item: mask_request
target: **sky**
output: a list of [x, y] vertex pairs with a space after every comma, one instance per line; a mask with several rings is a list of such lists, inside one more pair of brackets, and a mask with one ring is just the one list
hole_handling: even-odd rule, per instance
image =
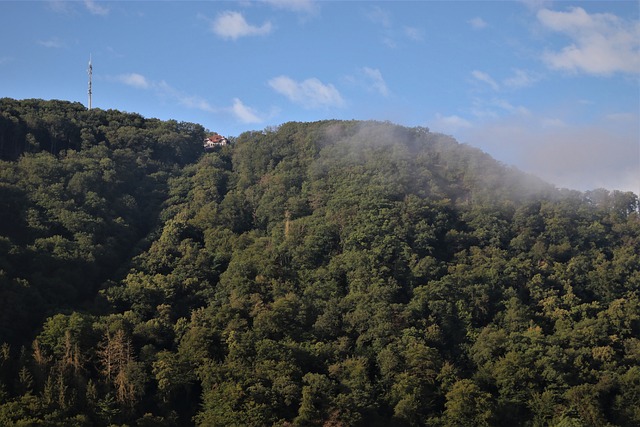
[[424, 126], [482, 150], [500, 161], [540, 177], [558, 187], [580, 190], [603, 188], [640, 192], [640, 1], [325, 1], [301, 0], [227, 1], [0, 1], [0, 97], [58, 99], [88, 103], [88, 62], [92, 63], [93, 107], [139, 113], [143, 116], [198, 123], [227, 137], [251, 130], [261, 130], [291, 121], [314, 121], [327, 119], [386, 120], [405, 126]]

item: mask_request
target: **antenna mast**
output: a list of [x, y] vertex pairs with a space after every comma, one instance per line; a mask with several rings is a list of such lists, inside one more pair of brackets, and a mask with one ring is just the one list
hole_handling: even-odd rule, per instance
[[91, 54], [88, 66], [88, 109], [91, 110], [92, 106], [92, 67]]

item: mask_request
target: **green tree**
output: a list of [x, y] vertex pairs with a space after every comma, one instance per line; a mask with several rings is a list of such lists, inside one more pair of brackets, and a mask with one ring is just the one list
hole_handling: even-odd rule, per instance
[[452, 389], [446, 395], [445, 410], [443, 416], [444, 426], [490, 426], [493, 415], [492, 407], [493, 407], [491, 395], [486, 392], [481, 390], [472, 380], [466, 379], [462, 379], [453, 384]]

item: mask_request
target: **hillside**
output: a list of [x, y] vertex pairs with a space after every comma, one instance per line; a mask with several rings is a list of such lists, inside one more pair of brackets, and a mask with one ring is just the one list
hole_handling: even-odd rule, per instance
[[201, 149], [205, 131], [200, 125], [148, 119], [129, 113], [83, 109], [79, 104], [51, 101], [1, 99], [0, 104], [0, 261], [0, 396], [0, 425], [92, 426], [97, 425], [309, 426], [640, 425], [640, 222], [637, 197], [633, 193], [563, 191], [499, 163], [482, 152], [424, 128], [407, 128], [380, 122], [338, 121], [284, 124], [277, 128], [242, 133], [227, 146], [207, 154]]

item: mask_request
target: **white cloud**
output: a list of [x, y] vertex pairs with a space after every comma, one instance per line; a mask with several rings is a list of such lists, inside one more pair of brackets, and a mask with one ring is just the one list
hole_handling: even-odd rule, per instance
[[396, 48], [397, 46], [397, 44], [393, 38], [388, 36], [384, 36], [383, 38], [382, 36], [382, 43], [386, 46], [390, 48]]
[[311, 0], [262, 0], [276, 8], [283, 9], [295, 12], [310, 13], [314, 13], [317, 9], [317, 5], [315, 1]]
[[421, 43], [425, 39], [424, 30], [420, 28], [411, 26], [396, 26], [392, 21], [392, 17], [389, 11], [378, 6], [373, 6], [366, 11], [366, 18], [377, 27], [380, 34], [380, 38], [383, 44], [388, 47], [393, 49], [398, 46], [397, 40], [404, 38]]
[[141, 89], [147, 89], [151, 86], [147, 79], [143, 75], [136, 73], [129, 73], [127, 74], [122, 74], [115, 77], [115, 80], [126, 85]]
[[73, 1], [65, 0], [48, 0], [46, 3], [50, 9], [57, 13], [61, 13], [65, 14], [74, 15], [78, 13], [78, 7], [80, 8], [84, 7], [90, 14], [94, 15], [105, 16], [109, 14], [110, 10], [109, 8], [105, 6], [106, 2], [101, 2], [99, 3], [95, 0], [77, 0]]
[[161, 81], [151, 81], [143, 75], [136, 73], [128, 73], [110, 77], [107, 77], [108, 80], [123, 84], [138, 89], [153, 91], [158, 97], [188, 108], [213, 113], [218, 113], [221, 109], [213, 106], [205, 99], [195, 95], [187, 94], [173, 87], [163, 80]]
[[475, 17], [468, 21], [467, 21], [471, 26], [472, 28], [477, 30], [486, 28], [488, 25], [486, 21], [479, 17]]
[[497, 82], [490, 76], [486, 73], [485, 73], [481, 71], [475, 70], [472, 72], [472, 76], [479, 81], [483, 82], [487, 84], [494, 90], [498, 90], [499, 86]]
[[269, 34], [272, 30], [272, 24], [268, 21], [260, 26], [254, 26], [249, 24], [241, 13], [232, 11], [226, 11], [219, 14], [211, 24], [211, 29], [214, 33], [223, 38], [235, 40], [241, 37], [263, 35]]
[[106, 7], [100, 5], [94, 0], [84, 0], [84, 4], [87, 9], [91, 14], [104, 16], [108, 14], [110, 10]]
[[198, 96], [194, 95], [189, 95], [176, 91], [172, 91], [167, 93], [171, 95], [178, 101], [179, 104], [191, 109], [195, 109], [207, 112], [211, 112], [214, 113], [219, 111], [219, 109], [214, 108], [208, 101]]
[[208, 112], [217, 112], [218, 110], [213, 107], [209, 102], [197, 96], [182, 96], [179, 100], [180, 104], [186, 107], [203, 111]]
[[424, 33], [421, 29], [413, 27], [404, 27], [404, 34], [410, 39], [416, 41], [423, 41], [424, 39]]
[[105, 50], [109, 53], [110, 57], [115, 58], [123, 58], [126, 56], [116, 51], [113, 47], [109, 46], [106, 46]]
[[520, 2], [524, 4], [529, 10], [534, 11], [540, 10], [540, 9], [548, 7], [553, 3], [553, 0], [520, 0]]
[[173, 87], [163, 80], [159, 81], [151, 81], [143, 75], [136, 73], [120, 74], [114, 77], [108, 77], [108, 80], [116, 82], [139, 89], [148, 90], [164, 101], [174, 103], [187, 108], [217, 114], [221, 113], [230, 114], [243, 123], [259, 123], [264, 121], [260, 114], [250, 107], [246, 105], [238, 98], [233, 98], [233, 104], [229, 107], [212, 105], [209, 101], [199, 96], [185, 93]]
[[511, 88], [520, 88], [530, 86], [540, 80], [540, 76], [538, 74], [529, 72], [524, 70], [516, 69], [513, 76], [508, 78], [503, 81], [504, 86]]
[[527, 108], [523, 106], [515, 106], [505, 99], [495, 98], [488, 100], [476, 98], [473, 102], [473, 106], [471, 110], [474, 116], [483, 120], [494, 120], [506, 116], [527, 116], [531, 114]]
[[148, 82], [146, 87], [140, 87], [144, 89], [153, 89], [158, 96], [162, 98], [167, 99], [173, 102], [177, 102], [178, 104], [191, 109], [195, 109], [207, 112], [214, 113], [218, 112], [220, 109], [215, 108], [206, 100], [200, 97], [201, 96], [187, 94], [173, 87], [163, 80], [159, 82], [149, 82], [145, 79]]
[[519, 69], [514, 69], [511, 76], [503, 79], [501, 83], [500, 83], [486, 72], [475, 70], [471, 72], [472, 77], [477, 81], [487, 85], [495, 91], [499, 91], [502, 88], [517, 89], [533, 85], [543, 77], [538, 73], [528, 71]]
[[429, 126], [436, 131], [446, 133], [453, 134], [463, 129], [472, 127], [471, 122], [461, 117], [456, 115], [444, 116], [438, 113], [435, 118]]
[[244, 123], [259, 123], [263, 121], [261, 117], [259, 117], [255, 110], [243, 104], [241, 100], [237, 98], [233, 98], [233, 105], [230, 110], [234, 116]]
[[543, 61], [551, 68], [575, 72], [579, 71], [596, 75], [608, 75], [618, 72], [635, 74], [640, 72], [640, 23], [636, 21], [628, 21], [608, 13], [600, 13], [588, 14], [583, 8], [575, 7], [566, 12], [560, 12], [544, 9], [538, 11], [537, 18], [542, 25], [553, 31], [565, 34], [572, 42], [558, 51], [546, 51], [542, 56]]
[[45, 40], [38, 40], [37, 43], [42, 46], [48, 48], [52, 48], [56, 49], [65, 47], [65, 45], [62, 41], [57, 38], [51, 38], [53, 39]]
[[389, 12], [383, 9], [378, 6], [374, 6], [368, 11], [367, 16], [369, 20], [375, 24], [380, 25], [385, 28], [391, 28], [392, 24], [391, 23], [391, 18]]
[[373, 69], [365, 66], [362, 70], [366, 77], [369, 79], [371, 87], [383, 96], [389, 96], [389, 90], [382, 76], [381, 72], [377, 69]]
[[339, 107], [344, 105], [344, 101], [338, 90], [331, 84], [324, 84], [319, 80], [315, 78], [310, 78], [301, 82], [297, 82], [286, 76], [280, 76], [269, 80], [268, 83], [275, 91], [285, 96], [291, 101], [306, 108], [333, 107]]
[[530, 111], [526, 107], [522, 106], [515, 106], [506, 100], [502, 99], [494, 99], [489, 101], [488, 105], [494, 106], [499, 108], [511, 114], [524, 115], [529, 115]]
[[70, 2], [62, 0], [51, 0], [47, 2], [48, 7], [52, 10], [58, 13], [69, 13], [70, 9]]

